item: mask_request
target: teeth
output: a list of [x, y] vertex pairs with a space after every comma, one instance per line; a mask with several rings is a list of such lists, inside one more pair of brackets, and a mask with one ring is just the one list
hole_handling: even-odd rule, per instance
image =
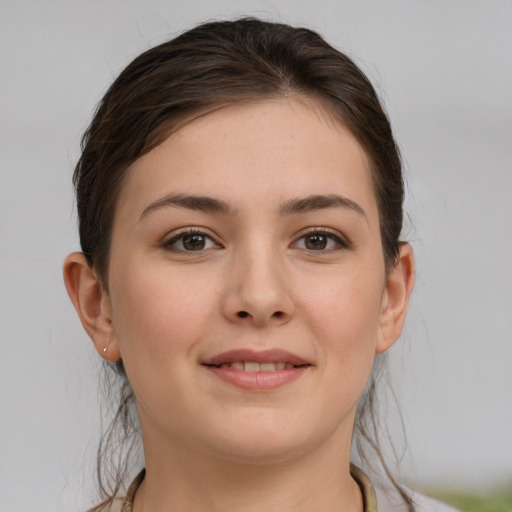
[[276, 370], [276, 365], [273, 363], [263, 363], [259, 365], [262, 372], [271, 372]]
[[278, 371], [286, 369], [293, 369], [294, 365], [290, 363], [280, 362], [273, 362], [259, 363], [252, 361], [238, 361], [231, 363], [224, 363], [220, 365], [220, 368], [231, 368], [237, 370], [249, 372], [253, 373], [258, 372], [269, 372]]
[[260, 364], [256, 362], [252, 362], [246, 361], [244, 363], [244, 370], [247, 372], [259, 372], [260, 370]]

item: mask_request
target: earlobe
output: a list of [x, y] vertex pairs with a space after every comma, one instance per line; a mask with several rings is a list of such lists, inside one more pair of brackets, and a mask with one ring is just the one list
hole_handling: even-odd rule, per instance
[[401, 247], [395, 266], [389, 271], [382, 301], [380, 319], [379, 334], [376, 346], [376, 353], [380, 353], [385, 351], [390, 348], [399, 337], [403, 327], [405, 320], [407, 308], [414, 283], [415, 272], [414, 267], [414, 256], [412, 248], [409, 244], [404, 243]]
[[63, 269], [64, 280], [68, 294], [76, 310], [84, 328], [92, 340], [98, 353], [104, 358], [110, 361], [116, 361], [120, 359], [120, 354], [113, 325], [110, 300], [100, 281], [82, 253], [76, 252], [71, 254], [66, 258]]

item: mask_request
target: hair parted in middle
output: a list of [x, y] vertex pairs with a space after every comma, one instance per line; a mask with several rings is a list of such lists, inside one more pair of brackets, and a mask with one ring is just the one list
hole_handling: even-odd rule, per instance
[[[388, 118], [370, 81], [351, 59], [331, 46], [313, 30], [250, 18], [242, 18], [231, 21], [214, 21], [200, 25], [141, 54], [124, 69], [103, 97], [82, 140], [82, 153], [74, 172], [81, 248], [108, 293], [109, 251], [117, 200], [128, 168], [136, 160], [157, 146], [179, 128], [199, 117], [224, 107], [238, 103], [292, 98], [312, 102], [324, 109], [333, 119], [347, 127], [363, 148], [368, 159], [378, 210], [384, 262], [388, 270], [392, 268], [399, 252], [403, 215], [404, 188], [400, 156]], [[133, 404], [133, 394], [121, 361], [113, 365], [121, 377], [120, 402], [114, 420], [99, 449], [98, 476], [106, 505], [120, 488], [126, 461], [120, 453], [110, 459], [117, 460], [118, 469], [103, 470], [115, 429], [131, 443], [133, 416], [129, 411]], [[394, 480], [379, 448], [375, 412], [376, 366], [359, 404], [355, 432], [367, 440], [393, 483], [413, 511], [412, 501]]]
[[327, 112], [348, 127], [364, 149], [369, 160], [379, 209], [382, 243], [386, 264], [392, 265], [398, 253], [402, 220], [403, 186], [400, 157], [388, 119], [369, 80], [347, 56], [332, 47], [313, 31], [245, 17], [236, 21], [214, 22], [201, 25], [140, 55], [129, 64], [111, 86], [101, 101], [93, 119], [82, 140], [82, 153], [74, 173], [82, 250], [107, 286], [109, 244], [116, 202], [125, 172], [131, 163], [155, 147], [181, 126], [199, 116], [237, 102], [298, 97], [319, 102]]

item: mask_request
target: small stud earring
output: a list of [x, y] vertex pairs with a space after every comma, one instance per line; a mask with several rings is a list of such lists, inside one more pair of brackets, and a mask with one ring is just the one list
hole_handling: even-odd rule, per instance
[[103, 350], [104, 354], [107, 350], [107, 347], [104, 347]]

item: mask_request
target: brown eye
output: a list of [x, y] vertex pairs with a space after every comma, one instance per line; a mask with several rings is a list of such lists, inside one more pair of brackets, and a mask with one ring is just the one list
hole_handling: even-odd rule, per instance
[[188, 232], [183, 232], [175, 236], [163, 244], [163, 247], [167, 250], [173, 252], [198, 252], [219, 247], [212, 238], [204, 233], [197, 231], [192, 231]]
[[305, 247], [309, 250], [322, 250], [326, 248], [328, 243], [328, 236], [321, 234], [315, 234], [304, 237], [304, 241]]
[[201, 250], [205, 248], [206, 242], [206, 238], [204, 235], [196, 234], [191, 234], [183, 236], [182, 241], [183, 248], [190, 251]]
[[294, 247], [312, 252], [328, 252], [345, 249], [349, 247], [349, 244], [341, 237], [329, 231], [319, 230], [321, 231], [313, 231], [301, 237], [294, 243]]

